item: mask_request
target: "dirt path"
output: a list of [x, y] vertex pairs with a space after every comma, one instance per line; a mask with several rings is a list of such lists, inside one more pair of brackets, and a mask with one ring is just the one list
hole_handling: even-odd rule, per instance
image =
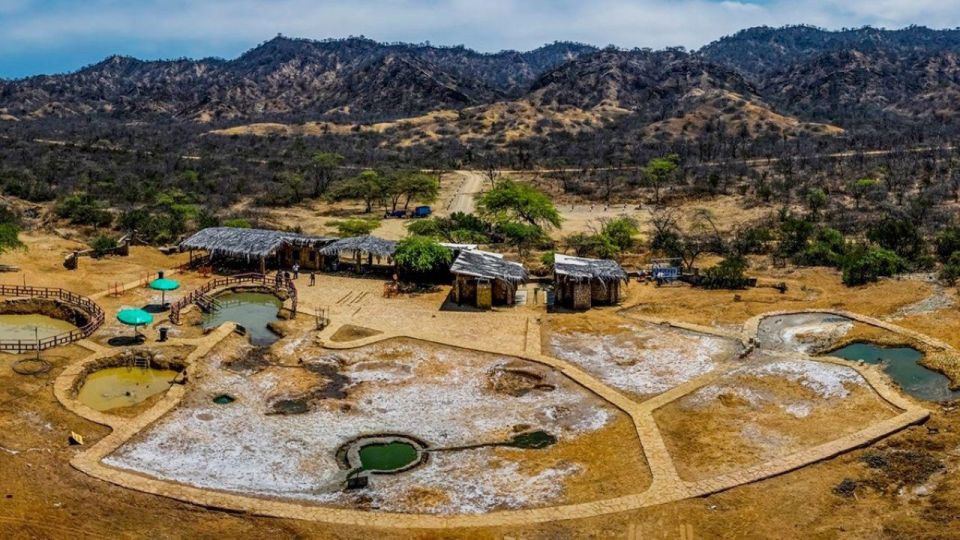
[[453, 180], [460, 182], [454, 193], [445, 206], [443, 212], [449, 215], [457, 212], [468, 213], [474, 212], [476, 208], [476, 198], [483, 190], [484, 178], [482, 174], [476, 171], [462, 170], [456, 172], [457, 180]]

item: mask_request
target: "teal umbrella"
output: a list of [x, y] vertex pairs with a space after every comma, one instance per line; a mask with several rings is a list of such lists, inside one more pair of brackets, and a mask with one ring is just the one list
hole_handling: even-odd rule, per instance
[[149, 283], [149, 288], [156, 290], [160, 290], [162, 294], [161, 306], [165, 306], [165, 292], [178, 289], [180, 285], [177, 281], [167, 278], [158, 278]]
[[149, 313], [141, 309], [131, 308], [120, 310], [117, 314], [117, 320], [126, 325], [133, 326], [135, 330], [135, 336], [137, 333], [137, 327], [149, 324], [153, 322], [153, 316]]

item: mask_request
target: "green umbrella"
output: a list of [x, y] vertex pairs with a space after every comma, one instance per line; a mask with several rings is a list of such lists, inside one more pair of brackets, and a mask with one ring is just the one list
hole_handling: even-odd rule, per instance
[[180, 285], [177, 281], [167, 278], [158, 278], [149, 283], [149, 288], [156, 290], [160, 290], [162, 294], [161, 306], [165, 306], [165, 292], [178, 289]]
[[117, 314], [117, 319], [122, 323], [134, 327], [136, 336], [137, 333], [137, 327], [140, 326], [149, 324], [153, 322], [153, 316], [147, 312], [141, 309], [131, 308], [120, 310]]

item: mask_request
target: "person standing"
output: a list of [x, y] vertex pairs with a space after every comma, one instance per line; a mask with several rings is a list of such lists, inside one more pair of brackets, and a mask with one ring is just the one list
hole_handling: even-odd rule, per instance
[[299, 268], [300, 268], [298, 263], [295, 263], [292, 265], [293, 277], [294, 280], [298, 279], [299, 273]]
[[309, 286], [314, 286], [316, 282], [316, 275], [314, 271], [310, 271], [309, 278]]

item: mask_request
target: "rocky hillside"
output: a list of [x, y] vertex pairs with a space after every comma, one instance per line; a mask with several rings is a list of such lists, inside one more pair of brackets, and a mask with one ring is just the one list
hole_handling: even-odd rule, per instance
[[443, 139], [505, 141], [556, 134], [584, 135], [616, 126], [621, 134], [649, 139], [696, 138], [705, 133], [735, 133], [740, 137], [831, 135], [882, 124], [884, 130], [929, 126], [941, 133], [960, 131], [952, 126], [955, 111], [960, 111], [960, 30], [933, 30], [915, 27], [892, 31], [868, 28], [834, 32], [803, 26], [748, 29], [717, 41], [696, 52], [605, 49], [560, 41], [529, 52], [506, 51], [488, 55], [460, 47], [378, 43], [364, 38], [318, 41], [277, 37], [232, 60], [212, 59], [147, 62], [118, 56], [69, 74], [0, 82], [0, 122], [61, 119], [157, 120], [212, 123], [212, 129], [229, 128], [229, 133], [325, 133], [388, 132], [402, 122], [403, 137], [390, 142], [408, 144]]
[[881, 52], [897, 55], [910, 55], [951, 51], [960, 51], [960, 29], [948, 30], [934, 30], [923, 27], [910, 27], [899, 30], [886, 30], [867, 27], [840, 31], [830, 31], [808, 26], [788, 26], [779, 28], [761, 27], [746, 29], [718, 40], [702, 48], [698, 53], [710, 61], [731, 67], [750, 79], [757, 80], [775, 72], [781, 72], [825, 54], [854, 50], [864, 53]]
[[153, 115], [204, 121], [277, 115], [361, 119], [379, 119], [406, 116], [439, 109], [462, 108], [522, 94], [536, 76], [548, 69], [593, 50], [590, 46], [559, 42], [527, 53], [507, 52], [486, 55], [465, 49], [407, 45], [387, 45], [360, 38], [330, 41], [313, 41], [277, 37], [233, 60], [184, 60], [145, 62], [130, 58], [113, 57], [72, 74], [34, 77], [23, 80], [0, 82], [0, 112], [21, 119], [99, 114], [117, 117], [142, 117]]

